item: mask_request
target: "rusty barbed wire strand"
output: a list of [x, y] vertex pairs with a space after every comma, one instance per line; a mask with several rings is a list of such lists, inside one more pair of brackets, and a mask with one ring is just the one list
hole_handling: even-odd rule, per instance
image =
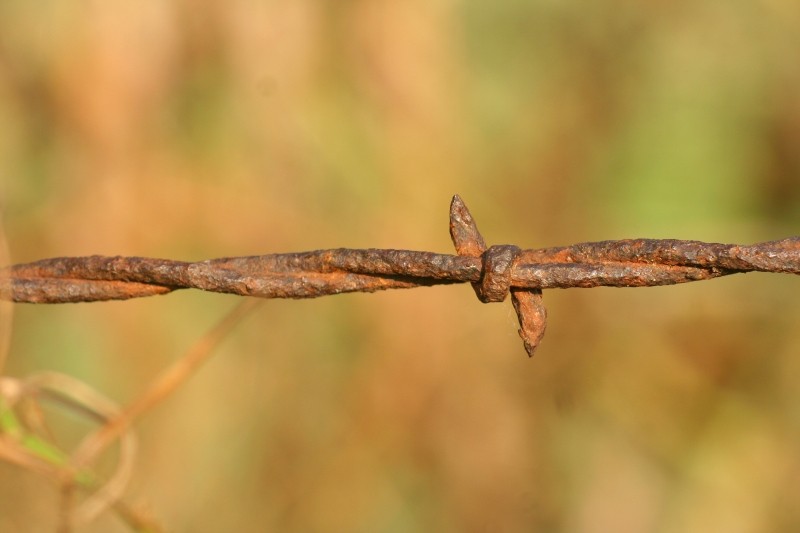
[[509, 292], [520, 322], [520, 334], [530, 356], [544, 333], [546, 316], [541, 293], [542, 289], [609, 286], [616, 287], [638, 287], [676, 284], [753, 271], [800, 274], [800, 236], [752, 245], [706, 243], [698, 241], [638, 239], [584, 243], [561, 247], [523, 250], [513, 245], [487, 246], [463, 200], [456, 194], [450, 205], [450, 233], [458, 255], [394, 249], [334, 249], [305, 252], [215, 259], [192, 262], [137, 257], [99, 256], [54, 258], [0, 268], [0, 299], [31, 303], [62, 303], [128, 299], [155, 295], [188, 288], [266, 298], [310, 298], [350, 292], [361, 292], [471, 282], [481, 302], [502, 302]]

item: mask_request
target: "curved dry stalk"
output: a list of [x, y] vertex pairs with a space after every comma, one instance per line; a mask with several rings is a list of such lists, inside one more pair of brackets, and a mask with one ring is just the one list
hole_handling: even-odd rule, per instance
[[[12, 300], [11, 295], [6, 293], [10, 284], [7, 268], [0, 270], [0, 376], [2, 376], [6, 358], [10, 347], [13, 310], [13, 304], [8, 300]], [[1, 216], [0, 217], [0, 264], [10, 264], [10, 255]]]
[[[42, 449], [49, 461], [32, 453], [30, 438], [26, 447], [19, 444], [20, 436], [10, 436], [5, 439], [17, 442], [17, 446], [7, 448], [17, 453], [10, 458], [21, 465], [47, 474], [60, 480], [64, 497], [62, 522], [73, 525], [87, 524], [120, 499], [128, 483], [135, 463], [137, 444], [133, 432], [127, 431], [120, 438], [119, 458], [114, 472], [101, 486], [87, 470], [74, 468], [69, 463], [67, 455], [52, 445]], [[40, 429], [39, 433], [46, 433], [37, 406], [40, 399], [45, 398], [52, 400], [77, 414], [102, 423], [111, 419], [119, 413], [119, 406], [84, 383], [70, 376], [53, 372], [44, 372], [21, 380], [3, 379], [3, 386], [6, 408], [16, 410], [23, 425]], [[70, 497], [76, 488], [93, 491], [87, 499], [73, 510]]]

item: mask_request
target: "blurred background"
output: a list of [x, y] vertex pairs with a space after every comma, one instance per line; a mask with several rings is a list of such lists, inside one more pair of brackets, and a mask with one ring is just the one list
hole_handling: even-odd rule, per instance
[[[539, 247], [630, 237], [673, 238], [749, 243], [800, 234], [800, 5], [792, 0], [636, 2], [410, 0], [171, 2], [4, 2], [0, 3], [0, 205], [12, 263], [66, 255], [138, 255], [188, 260], [336, 247], [385, 247], [450, 252], [447, 211], [452, 194], [462, 194], [489, 243]], [[212, 360], [171, 398], [137, 423], [141, 454], [125, 498], [171, 531], [396, 532], [602, 532], [787, 531], [800, 529], [797, 489], [800, 479], [800, 278], [752, 273], [670, 288], [545, 291], [550, 326], [535, 358], [526, 359], [510, 303], [481, 306], [468, 286], [338, 296], [308, 301], [266, 301], [224, 341]], [[137, 301], [49, 306], [17, 305], [5, 373], [18, 378], [45, 371], [65, 372], [125, 405], [239, 301], [231, 296], [186, 291]], [[0, 531], [51, 531], [58, 515], [58, 490], [49, 480], [15, 466], [0, 463]], [[130, 531], [109, 512], [85, 531]]]

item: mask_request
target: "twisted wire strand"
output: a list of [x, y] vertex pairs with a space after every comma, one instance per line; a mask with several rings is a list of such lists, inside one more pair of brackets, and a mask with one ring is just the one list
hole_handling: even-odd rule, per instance
[[[309, 252], [215, 259], [197, 262], [188, 262], [140, 257], [98, 256], [52, 258], [0, 269], [0, 297], [17, 302], [40, 303], [58, 303], [122, 299], [160, 294], [187, 288], [269, 298], [310, 298], [346, 292], [373, 292], [378, 290], [480, 281], [483, 269], [483, 258], [403, 250], [379, 249], [346, 249], [342, 248]], [[565, 247], [522, 250], [511, 267], [511, 287], [541, 289], [603, 286], [634, 287], [676, 284], [753, 271], [800, 274], [800, 237], [746, 246], [691, 241], [642, 239], [583, 243]]]
[[233, 257], [194, 262], [139, 257], [99, 256], [50, 258], [0, 269], [0, 299], [31, 303], [63, 303], [126, 299], [155, 295], [188, 288], [266, 298], [310, 298], [350, 292], [361, 292], [471, 282], [482, 302], [502, 301], [509, 292], [520, 320], [520, 333], [530, 355], [543, 334], [546, 313], [541, 304], [541, 289], [609, 286], [618, 287], [638, 287], [676, 284], [753, 271], [800, 274], [800, 236], [751, 245], [725, 244], [678, 240], [635, 239], [582, 243], [569, 246], [522, 250], [512, 245], [487, 246], [462, 198], [454, 196], [450, 210], [450, 233], [458, 255], [394, 249], [337, 249], [243, 257]]

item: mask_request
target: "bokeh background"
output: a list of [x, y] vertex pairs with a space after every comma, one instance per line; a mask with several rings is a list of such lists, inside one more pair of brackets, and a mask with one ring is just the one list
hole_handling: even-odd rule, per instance
[[[748, 243], [800, 234], [800, 4], [793, 0], [628, 2], [434, 0], [73, 2], [0, 1], [0, 188], [4, 227], [13, 263], [61, 255], [124, 254], [189, 260], [335, 247], [386, 247], [449, 252], [447, 209], [452, 193], [463, 195], [489, 243], [539, 247], [627, 237], [679, 238]], [[795, 531], [800, 529], [800, 303], [800, 278], [752, 274], [675, 287], [548, 291], [549, 330], [534, 360], [525, 358], [510, 305], [481, 305], [468, 287], [445, 287], [299, 301], [267, 301], [227, 338], [212, 360], [178, 392], [137, 424], [141, 453], [126, 497], [171, 531], [396, 532], [606, 532]], [[20, 378], [46, 370], [67, 373], [125, 404], [237, 303], [235, 296], [185, 292], [135, 301], [54, 306], [16, 305], [6, 374]], [[0, 467], [0, 531], [51, 531], [58, 515], [58, 491], [48, 479], [4, 463]], [[85, 531], [129, 531], [109, 513]]]

